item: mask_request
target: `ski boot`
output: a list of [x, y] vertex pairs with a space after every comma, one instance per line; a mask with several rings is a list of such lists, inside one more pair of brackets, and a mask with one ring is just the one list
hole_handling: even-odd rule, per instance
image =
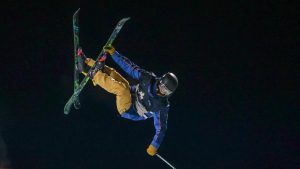
[[92, 79], [99, 70], [103, 70], [103, 69], [105, 65], [105, 61], [107, 56], [105, 53], [104, 56], [103, 54], [95, 64], [97, 64], [92, 68], [91, 69], [88, 73], [88, 76]]
[[88, 70], [86, 63], [85, 65], [85, 60], [87, 59], [86, 55], [83, 53], [82, 48], [78, 48], [77, 53], [77, 57], [76, 68], [80, 73], [87, 74]]

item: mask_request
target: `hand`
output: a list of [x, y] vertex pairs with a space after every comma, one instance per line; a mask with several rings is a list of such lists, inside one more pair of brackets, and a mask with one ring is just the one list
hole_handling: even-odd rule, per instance
[[105, 53], [108, 53], [111, 57], [115, 52], [116, 50], [115, 49], [112, 45], [107, 45], [109, 46], [104, 46], [103, 49]]
[[147, 147], [147, 152], [150, 156], [154, 156], [157, 152], [157, 148], [156, 148], [152, 145], [150, 144], [148, 148]]

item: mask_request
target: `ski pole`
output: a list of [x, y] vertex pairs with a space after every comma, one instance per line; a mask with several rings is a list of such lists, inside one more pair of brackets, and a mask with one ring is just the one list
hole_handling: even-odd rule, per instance
[[177, 169], [175, 167], [170, 164], [170, 163], [157, 153], [155, 155], [158, 157], [167, 164], [173, 169]]

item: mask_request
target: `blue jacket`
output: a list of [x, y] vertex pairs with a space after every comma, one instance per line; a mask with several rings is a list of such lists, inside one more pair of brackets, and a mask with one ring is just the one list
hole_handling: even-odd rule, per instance
[[[122, 117], [132, 120], [136, 121], [143, 120], [153, 117], [155, 130], [156, 130], [155, 135], [151, 143], [154, 147], [158, 149], [163, 140], [165, 133], [167, 129], [167, 121], [168, 117], [169, 105], [168, 97], [159, 96], [156, 91], [157, 89], [157, 83], [159, 79], [154, 73], [146, 71], [147, 70], [142, 69], [127, 58], [125, 56], [121, 55], [117, 51], [112, 55], [112, 59], [129, 75], [134, 79], [138, 81], [137, 85], [131, 85], [132, 97], [132, 105], [130, 109], [126, 112], [122, 114]], [[137, 108], [136, 103], [140, 103], [145, 109], [145, 113], [141, 115], [137, 112]]]

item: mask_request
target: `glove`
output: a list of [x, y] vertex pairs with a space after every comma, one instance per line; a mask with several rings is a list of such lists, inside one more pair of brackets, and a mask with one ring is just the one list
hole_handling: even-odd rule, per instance
[[152, 145], [150, 144], [148, 148], [147, 147], [147, 152], [150, 156], [154, 156], [157, 152], [157, 148], [156, 148]]
[[115, 49], [112, 45], [107, 45], [109, 46], [104, 46], [103, 49], [105, 53], [108, 53], [111, 57], [115, 52], [116, 50]]

